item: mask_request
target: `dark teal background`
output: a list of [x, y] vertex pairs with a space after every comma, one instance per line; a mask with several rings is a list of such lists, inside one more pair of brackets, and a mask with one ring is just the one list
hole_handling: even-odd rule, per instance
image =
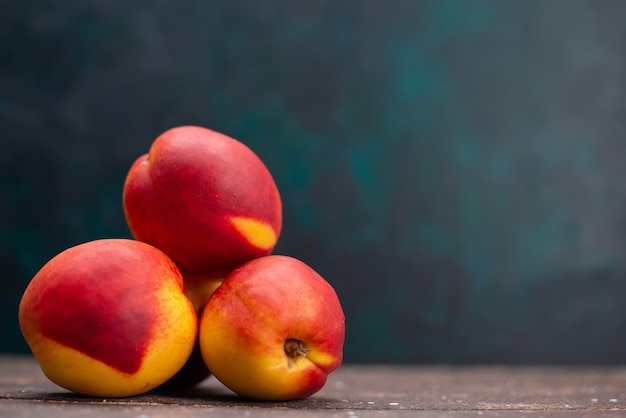
[[47, 260], [69, 246], [103, 237], [129, 237], [121, 205], [122, 184], [128, 168], [160, 132], [177, 125], [198, 124], [229, 134], [250, 146], [266, 163], [282, 192], [285, 225], [276, 252], [294, 255], [314, 267], [338, 290], [347, 318], [346, 362], [593, 363], [626, 363], [626, 1], [396, 1], [140, 1], [136, 2], [16, 0], [0, 4], [0, 352], [27, 352], [17, 325], [17, 305], [27, 282]]

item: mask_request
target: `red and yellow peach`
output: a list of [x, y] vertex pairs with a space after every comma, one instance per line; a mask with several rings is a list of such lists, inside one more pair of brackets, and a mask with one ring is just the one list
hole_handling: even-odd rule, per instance
[[214, 376], [229, 388], [242, 397], [265, 400], [287, 400], [307, 398], [324, 387], [328, 375], [341, 365], [345, 328], [345, 318], [338, 298], [333, 288], [316, 272], [303, 262], [288, 256], [271, 255], [259, 258], [244, 264], [230, 274], [210, 298], [200, 318], [199, 340], [202, 356]]
[[143, 393], [165, 382], [178, 372], [190, 356], [197, 337], [197, 314], [192, 304], [184, 294], [182, 276], [174, 263], [160, 250], [139, 241], [120, 239], [104, 239], [81, 244], [65, 250], [48, 261], [31, 280], [22, 297], [19, 307], [19, 323], [24, 337], [46, 376], [54, 383], [80, 394], [99, 397], [123, 397]]

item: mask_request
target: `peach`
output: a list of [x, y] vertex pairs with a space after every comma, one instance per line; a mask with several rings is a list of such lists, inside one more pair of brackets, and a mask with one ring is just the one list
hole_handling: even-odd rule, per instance
[[123, 191], [123, 205], [129, 229], [135, 238], [159, 248], [171, 257], [186, 277], [196, 277], [205, 280], [222, 278], [242, 263], [272, 253], [279, 236], [282, 222], [282, 204], [276, 184], [267, 168], [256, 154], [244, 144], [226, 135], [199, 126], [180, 126], [164, 132], [153, 141], [148, 154], [138, 157], [128, 172]]
[[247, 262], [229, 274], [209, 299], [200, 319], [199, 336], [200, 349], [205, 362], [215, 377], [233, 391], [243, 397], [262, 400], [289, 400], [306, 398], [320, 390], [326, 383], [328, 375], [341, 365], [345, 330], [345, 318], [337, 295], [331, 285], [305, 263], [292, 257], [279, 255], [270, 255]]
[[143, 393], [165, 382], [179, 371], [191, 355], [197, 338], [198, 321], [195, 309], [183, 292], [183, 281], [181, 273], [171, 259], [161, 251], [145, 243], [124, 239], [104, 239], [89, 242], [69, 248], [49, 260], [35, 275], [24, 292], [19, 307], [19, 322], [23, 335], [45, 375], [53, 382], [76, 393], [97, 397], [124, 397]]

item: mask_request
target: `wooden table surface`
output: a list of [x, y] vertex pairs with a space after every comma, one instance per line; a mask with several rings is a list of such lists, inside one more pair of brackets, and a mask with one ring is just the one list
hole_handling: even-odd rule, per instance
[[325, 387], [310, 399], [288, 402], [252, 402], [241, 399], [225, 388], [213, 376], [196, 388], [180, 393], [161, 393], [157, 390], [140, 396], [118, 399], [86, 398], [64, 390], [46, 379], [34, 359], [28, 356], [0, 355], [0, 417], [79, 417], [154, 418], [207, 416], [300, 417], [377, 417], [400, 416], [433, 417], [449, 416], [454, 417], [517, 417], [521, 416], [542, 417], [583, 417], [626, 416], [626, 367], [511, 367], [489, 366], [345, 365], [331, 375]]

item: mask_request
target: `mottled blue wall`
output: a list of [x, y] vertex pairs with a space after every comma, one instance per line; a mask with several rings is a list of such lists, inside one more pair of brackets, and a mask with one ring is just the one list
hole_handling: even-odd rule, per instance
[[183, 124], [201, 124], [238, 138], [258, 153], [274, 175], [283, 196], [285, 220], [277, 252], [295, 255], [316, 268], [338, 291], [347, 315], [346, 362], [405, 362], [626, 363], [626, 24], [626, 1], [380, 1], [256, 2], [150, 1], [138, 2], [15, 0], [0, 4], [0, 292], [0, 351], [27, 351], [17, 326], [17, 303], [28, 281], [48, 259], [69, 246], [102, 237], [129, 237], [121, 206], [122, 183], [130, 165], [164, 129]]

